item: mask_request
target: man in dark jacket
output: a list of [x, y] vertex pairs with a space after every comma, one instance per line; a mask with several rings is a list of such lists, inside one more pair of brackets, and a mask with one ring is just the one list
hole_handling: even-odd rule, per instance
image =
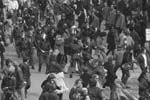
[[25, 85], [25, 97], [27, 97], [27, 91], [30, 87], [31, 85], [30, 76], [31, 76], [29, 64], [29, 60], [25, 58], [23, 59], [23, 63], [19, 65], [23, 73], [23, 77], [26, 84]]

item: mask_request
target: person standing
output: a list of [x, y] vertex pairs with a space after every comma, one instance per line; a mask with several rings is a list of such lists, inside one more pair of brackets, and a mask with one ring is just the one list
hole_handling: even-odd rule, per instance
[[150, 86], [149, 83], [150, 85], [150, 80], [149, 79], [150, 73], [149, 69], [150, 69], [149, 67], [150, 63], [149, 64], [150, 59], [145, 48], [142, 48], [142, 53], [138, 56], [137, 60], [141, 69], [142, 73], [140, 75], [138, 79], [139, 83], [139, 100], [149, 100], [150, 98], [149, 93], [150, 95], [149, 88], [150, 90]]
[[96, 87], [97, 82], [94, 80], [92, 81], [90, 81], [88, 91], [90, 98], [90, 100], [104, 100], [104, 97], [102, 95], [102, 90], [98, 87]]
[[24, 58], [23, 60], [23, 64], [22, 62], [19, 66], [21, 69], [23, 73], [23, 77], [25, 82], [25, 98], [27, 98], [27, 91], [30, 87], [31, 85], [31, 81], [30, 77], [31, 75], [30, 71], [29, 60]]
[[108, 55], [111, 51], [113, 56], [114, 55], [114, 51], [116, 47], [115, 39], [114, 28], [115, 27], [111, 27], [107, 37], [108, 48], [108, 52], [106, 54]]
[[3, 73], [6, 74], [7, 74], [7, 73], [9, 70], [14, 71], [14, 75], [16, 79], [16, 83], [15, 90], [16, 88], [15, 96], [21, 98], [19, 99], [24, 100], [24, 90], [23, 92], [24, 88], [24, 84], [23, 73], [19, 66], [14, 62], [10, 59], [6, 59], [5, 61], [6, 67], [3, 69]]
[[59, 98], [56, 92], [55, 93], [56, 87], [56, 85], [48, 82], [48, 83], [45, 84], [45, 89], [47, 89], [43, 92], [42, 93], [39, 98], [39, 100], [59, 100]]

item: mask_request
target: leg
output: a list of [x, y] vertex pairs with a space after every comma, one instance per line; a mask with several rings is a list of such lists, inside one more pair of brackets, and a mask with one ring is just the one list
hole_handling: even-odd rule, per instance
[[[22, 89], [17, 89], [17, 96], [15, 97], [18, 97], [22, 100], [24, 100], [24, 87], [20, 88]], [[15, 93], [15, 95], [16, 95], [16, 94]]]
[[112, 51], [109, 49], [106, 54], [107, 55]]
[[18, 55], [18, 58], [22, 57], [21, 56], [19, 46], [15, 46], [17, 55]]
[[43, 62], [42, 58], [43, 58], [41, 54], [39, 54], [39, 67], [38, 71], [41, 72], [42, 62], [43, 64], [42, 60]]
[[31, 55], [30, 58], [29, 62], [31, 67], [33, 68], [31, 69], [35, 69], [34, 66], [33, 59], [33, 55]]
[[121, 67], [121, 65], [116, 65], [114, 69], [114, 73], [116, 73], [119, 67], [120, 69]]
[[3, 69], [4, 65], [4, 56], [2, 52], [1, 57], [1, 69]]
[[47, 75], [50, 71], [50, 67], [49, 60], [49, 55], [47, 53], [46, 58], [46, 73]]
[[128, 70], [124, 72], [124, 77], [122, 81], [122, 84], [123, 82], [125, 86], [126, 85], [128, 80], [130, 76], [130, 74], [129, 70]]
[[31, 82], [29, 78], [26, 82], [27, 82], [25, 88], [25, 98], [27, 98], [27, 91], [30, 87], [31, 86]]

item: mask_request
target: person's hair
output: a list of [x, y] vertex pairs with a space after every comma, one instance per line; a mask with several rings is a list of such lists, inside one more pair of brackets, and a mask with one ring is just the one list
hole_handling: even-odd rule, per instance
[[75, 81], [75, 85], [76, 85], [80, 82], [78, 81], [82, 81], [82, 79], [78, 79]]
[[5, 62], [6, 66], [10, 65], [8, 64], [12, 62], [12, 60], [8, 59], [6, 59]]
[[25, 58], [24, 57], [23, 62], [27, 62], [28, 60], [29, 59]]

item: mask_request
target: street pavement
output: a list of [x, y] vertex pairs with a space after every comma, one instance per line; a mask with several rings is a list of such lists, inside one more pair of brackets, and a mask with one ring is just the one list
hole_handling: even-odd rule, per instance
[[[39, 96], [40, 96], [41, 92], [42, 91], [40, 86], [42, 82], [42, 81], [46, 79], [45, 69], [45, 65], [43, 65], [42, 72], [39, 73], [38, 70], [38, 66], [37, 68], [38, 63], [37, 63], [38, 61], [36, 55], [34, 55], [35, 68], [33, 71], [31, 68], [31, 87], [28, 92], [28, 98], [24, 99], [27, 100], [38, 100]], [[138, 83], [137, 79], [140, 73], [140, 70], [138, 66], [137, 66], [135, 70], [133, 71], [131, 71], [131, 76], [129, 80], [128, 85], [128, 86], [132, 87], [131, 88], [127, 90], [132, 93], [131, 94], [137, 97], [138, 93]], [[17, 62], [20, 63], [21, 63], [21, 59], [19, 58], [18, 60], [15, 50], [12, 45], [6, 48], [6, 50], [5, 57], [8, 58], [12, 59], [12, 60]], [[74, 83], [74, 81], [78, 78], [80, 77], [76, 74], [72, 76], [74, 77], [73, 78], [69, 78], [69, 75], [65, 75], [65, 80], [64, 78], [66, 85], [70, 90]], [[63, 100], [69, 100], [68, 96], [69, 92], [65, 92], [63, 96]], [[103, 91], [105, 91], [105, 95], [106, 95], [108, 99], [109, 97], [109, 89], [107, 88]], [[120, 69], [117, 73], [118, 77], [118, 81], [119, 81], [121, 76], [121, 72]]]

